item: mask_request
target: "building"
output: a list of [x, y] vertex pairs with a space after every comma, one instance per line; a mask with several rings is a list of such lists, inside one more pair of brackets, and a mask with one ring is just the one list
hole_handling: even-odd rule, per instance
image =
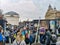
[[[58, 25], [60, 26], [60, 11], [57, 10], [56, 7], [52, 8], [52, 7], [49, 3], [48, 9], [45, 15], [45, 19], [41, 20], [41, 26], [45, 27], [47, 29], [52, 27], [50, 26], [51, 25], [50, 22], [51, 20], [53, 24], [53, 21], [56, 23], [53, 25], [56, 29], [57, 24]], [[56, 24], [56, 25], [55, 26], [55, 24]]]
[[6, 12], [8, 13], [4, 14], [4, 16], [9, 24], [16, 25], [18, 25], [19, 21], [19, 14], [13, 11], [9, 11], [11, 12]]
[[53, 9], [51, 5], [49, 5], [48, 9], [45, 16], [45, 19], [59, 19], [60, 17], [60, 11], [57, 10], [55, 6]]

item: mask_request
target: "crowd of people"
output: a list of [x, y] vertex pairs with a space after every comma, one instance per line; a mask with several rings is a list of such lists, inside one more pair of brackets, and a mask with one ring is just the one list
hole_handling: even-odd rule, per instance
[[[36, 30], [31, 30], [27, 27], [19, 28], [16, 26], [14, 26], [13, 30], [8, 27], [7, 27], [5, 32], [1, 26], [0, 27], [0, 45], [4, 45], [3, 44], [5, 45], [5, 43], [9, 43], [10, 39], [9, 41], [9, 37], [11, 39], [11, 43], [14, 45], [25, 45], [30, 44], [31, 45], [36, 42], [37, 38], [36, 40], [36, 36], [39, 37], [37, 36], [38, 35], [40, 36], [40, 40], [39, 38], [40, 44], [45, 45], [56, 45], [57, 37], [54, 32], [51, 31], [53, 30], [44, 29], [46, 28], [42, 27], [38, 30], [35, 29]], [[37, 35], [36, 34], [36, 33], [38, 34]], [[37, 32], [38, 31], [38, 33]]]
[[[2, 27], [0, 27], [1, 28], [0, 31], [0, 36], [1, 34], [0, 39], [1, 45], [4, 43], [5, 44], [6, 43], [10, 43], [9, 40], [10, 42], [9, 37], [11, 39], [11, 43], [13, 43], [13, 45], [24, 45], [28, 44], [32, 45], [30, 44], [34, 43], [35, 39], [35, 34], [33, 34], [33, 30], [29, 30], [27, 27], [19, 28], [15, 26], [14, 25], [13, 31], [11, 28], [7, 27], [5, 32], [5, 29], [4, 31]], [[3, 36], [4, 34], [4, 38]], [[4, 42], [3, 41], [4, 39]]]
[[53, 33], [51, 29], [50, 30], [48, 29], [44, 29], [43, 26], [41, 30], [40, 28], [40, 43], [43, 45], [56, 45], [57, 40], [57, 36], [54, 31]]

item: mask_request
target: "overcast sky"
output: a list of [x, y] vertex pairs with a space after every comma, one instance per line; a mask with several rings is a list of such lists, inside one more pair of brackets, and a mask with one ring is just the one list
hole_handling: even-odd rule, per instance
[[60, 11], [60, 0], [0, 0], [1, 5], [0, 3], [0, 9], [3, 9], [4, 13], [8, 12], [9, 11], [14, 11], [18, 13], [19, 13], [21, 21], [22, 20], [27, 20], [29, 17], [30, 21], [32, 19], [38, 19], [40, 17], [43, 19], [48, 8], [48, 5], [51, 4], [53, 8], [56, 7], [58, 11], [59, 9]]

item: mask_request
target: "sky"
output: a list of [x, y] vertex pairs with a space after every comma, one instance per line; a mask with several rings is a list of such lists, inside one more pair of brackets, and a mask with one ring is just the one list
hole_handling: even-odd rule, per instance
[[44, 20], [44, 17], [48, 8], [49, 4], [51, 4], [53, 8], [56, 7], [58, 11], [59, 9], [60, 11], [60, 5], [59, 7], [60, 1], [60, 0], [0, 0], [0, 9], [4, 10], [3, 11], [3, 13], [10, 12], [8, 11], [13, 11], [17, 12], [20, 16], [20, 20], [23, 21], [28, 19], [31, 20], [35, 19], [39, 19], [40, 16], [42, 20], [43, 18]]

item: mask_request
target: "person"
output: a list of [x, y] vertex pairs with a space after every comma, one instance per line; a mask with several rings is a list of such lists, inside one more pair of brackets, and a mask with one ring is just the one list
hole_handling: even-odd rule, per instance
[[10, 32], [8, 28], [6, 28], [5, 35], [6, 39], [6, 43], [9, 43], [9, 38]]
[[30, 38], [29, 36], [30, 45], [33, 43], [34, 43], [35, 39], [34, 37], [35, 37], [32, 30], [30, 30]]
[[60, 26], [58, 29], [58, 33], [60, 33]]
[[25, 41], [21, 38], [23, 38], [20, 32], [18, 32], [17, 35], [16, 40], [14, 40], [13, 45], [26, 45]]
[[12, 30], [11, 37], [11, 43], [13, 43], [13, 42], [16, 38], [17, 30], [17, 26], [15, 24]]
[[5, 45], [5, 43], [4, 43], [6, 39], [3, 33], [3, 30], [1, 26], [0, 27], [0, 45]]
[[45, 44], [45, 28], [43, 27], [41, 27], [39, 31], [40, 37], [40, 42], [41, 44]]
[[26, 27], [25, 26], [21, 32], [24, 39], [27, 45], [28, 43], [29, 45], [29, 29]]
[[50, 45], [51, 35], [50, 30], [46, 29], [45, 37], [45, 41], [46, 45]]
[[20, 31], [25, 41], [25, 38], [26, 30], [21, 28]]
[[57, 37], [55, 33], [53, 32], [52, 31], [52, 35], [51, 38], [52, 36], [51, 41], [51, 45], [56, 45], [57, 39]]
[[3, 45], [3, 37], [1, 32], [2, 28], [0, 25], [0, 45]]
[[33, 31], [34, 36], [34, 42], [36, 42], [35, 38], [36, 39], [37, 27], [35, 27]]
[[25, 35], [25, 40], [26, 44], [29, 44], [30, 42], [29, 37], [30, 39], [30, 31], [27, 27], [25, 31], [26, 32]]

